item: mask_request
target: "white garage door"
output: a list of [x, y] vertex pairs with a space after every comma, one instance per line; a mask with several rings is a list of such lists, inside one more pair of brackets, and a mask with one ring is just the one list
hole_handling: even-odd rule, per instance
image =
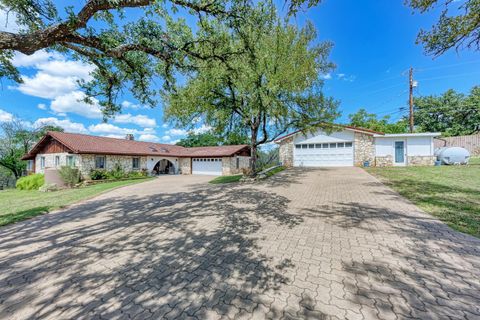
[[220, 158], [193, 158], [192, 161], [192, 174], [214, 175], [222, 175], [222, 159]]
[[300, 144], [295, 144], [294, 155], [294, 165], [297, 166], [313, 167], [344, 166], [353, 166], [353, 142], [332, 142], [330, 143]]

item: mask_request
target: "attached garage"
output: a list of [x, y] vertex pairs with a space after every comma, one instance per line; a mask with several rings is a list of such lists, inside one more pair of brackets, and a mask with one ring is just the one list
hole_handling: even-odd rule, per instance
[[354, 160], [353, 141], [348, 142], [335, 142], [313, 143], [299, 143], [295, 144], [294, 155], [294, 166], [319, 167], [344, 166], [354, 166]]
[[192, 158], [192, 174], [207, 175], [222, 175], [222, 158]]

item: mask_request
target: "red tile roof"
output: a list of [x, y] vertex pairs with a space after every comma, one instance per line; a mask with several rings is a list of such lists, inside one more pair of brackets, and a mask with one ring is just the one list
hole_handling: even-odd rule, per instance
[[81, 154], [98, 154], [154, 156], [191, 157], [212, 157], [231, 156], [249, 146], [245, 145], [235, 145], [223, 146], [203, 147], [187, 148], [175, 145], [130, 140], [87, 135], [52, 131], [47, 133], [47, 135], [41, 139], [23, 159], [32, 159], [50, 139], [55, 139], [64, 145], [74, 153]]
[[[357, 127], [345, 125], [336, 124], [332, 126], [334, 126], [342, 128], [349, 130], [366, 133], [369, 134], [377, 134], [384, 135], [384, 133], [383, 132], [379, 132], [372, 130], [364, 128]], [[278, 142], [286, 138], [301, 132], [301, 130], [297, 130], [295, 131], [280, 137], [274, 140], [274, 142]]]

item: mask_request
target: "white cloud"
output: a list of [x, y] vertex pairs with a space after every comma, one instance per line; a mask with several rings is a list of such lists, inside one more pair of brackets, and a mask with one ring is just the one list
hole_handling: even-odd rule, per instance
[[88, 133], [88, 131], [82, 123], [77, 123], [69, 121], [71, 120], [65, 119], [60, 119], [53, 117], [50, 117], [46, 118], [40, 118], [35, 121], [34, 124], [35, 127], [38, 127], [46, 125], [50, 125], [62, 127], [66, 132], [79, 133]]
[[163, 125], [162, 123], [162, 128], [168, 128], [168, 124], [164, 123]]
[[124, 128], [120, 127], [107, 123], [99, 123], [101, 124], [91, 125], [87, 128], [93, 133], [109, 134], [124, 135], [128, 133], [138, 133], [138, 131], [134, 129]]
[[100, 136], [111, 138], [121, 139], [125, 139], [125, 135], [117, 134], [105, 134]]
[[14, 66], [19, 67], [33, 67], [38, 66], [52, 60], [64, 60], [64, 57], [60, 54], [56, 52], [48, 52], [45, 50], [39, 50], [32, 54], [28, 55], [22, 53], [16, 52], [13, 58], [12, 62]]
[[171, 128], [173, 129], [170, 129], [165, 132], [167, 135], [176, 136], [182, 136], [187, 134], [188, 133], [187, 130], [181, 129]]
[[160, 140], [156, 135], [150, 134], [141, 134], [138, 139], [140, 141], [154, 142], [158, 142]]
[[8, 13], [8, 12], [4, 10], [0, 10], [0, 31], [4, 31], [8, 32], [17, 33], [22, 28], [18, 25], [17, 20], [15, 14], [11, 13]]
[[211, 126], [203, 125], [199, 127], [192, 130], [190, 131], [193, 132], [195, 134], [200, 134], [205, 133], [211, 130], [212, 128]]
[[38, 108], [42, 110], [46, 110], [47, 108], [47, 106], [43, 103], [39, 103], [37, 106]]
[[113, 121], [116, 123], [130, 123], [135, 124], [142, 127], [156, 127], [156, 120], [145, 115], [133, 115], [129, 113], [128, 114], [124, 114], [116, 115]]
[[85, 98], [85, 93], [78, 91], [73, 91], [57, 97], [51, 102], [50, 107], [52, 111], [58, 114], [61, 113], [74, 113], [85, 117], [94, 119], [98, 119], [103, 117], [103, 115], [97, 100], [93, 97], [92, 100], [93, 104], [89, 104], [81, 100]]
[[126, 100], [121, 103], [122, 108], [129, 109], [148, 109], [149, 107], [144, 105], [136, 104], [133, 103], [129, 101]]
[[327, 80], [332, 79], [332, 75], [330, 73], [326, 73], [328, 74], [321, 75], [321, 78], [325, 80]]
[[166, 142], [171, 140], [171, 137], [167, 135], [164, 136], [163, 137], [162, 135], [161, 140]]
[[78, 88], [77, 79], [70, 77], [63, 77], [53, 76], [47, 73], [43, 72], [39, 72], [31, 77], [26, 76], [22, 76], [23, 83], [21, 83], [18, 87], [14, 87], [10, 86], [9, 89], [16, 89], [24, 94], [37, 97], [49, 99], [53, 99], [59, 96], [64, 95]]
[[343, 73], [338, 73], [337, 75], [337, 79], [346, 81], [351, 82], [355, 81], [356, 77], [355, 75], [347, 75]]
[[1, 109], [0, 110], [0, 122], [3, 122], [10, 121], [14, 118], [12, 114], [8, 112]]

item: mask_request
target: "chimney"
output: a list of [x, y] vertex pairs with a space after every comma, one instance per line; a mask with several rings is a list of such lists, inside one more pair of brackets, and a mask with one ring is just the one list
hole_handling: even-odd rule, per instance
[[134, 135], [129, 133], [130, 134], [126, 134], [125, 138], [126, 140], [130, 140], [133, 141], [134, 139]]

